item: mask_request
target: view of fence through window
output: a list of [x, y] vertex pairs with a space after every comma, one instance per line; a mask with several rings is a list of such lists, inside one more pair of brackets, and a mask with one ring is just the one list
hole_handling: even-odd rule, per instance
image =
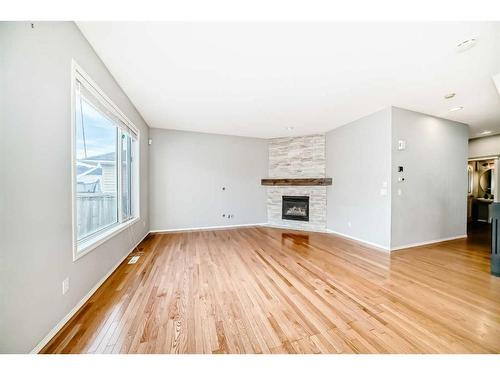
[[100, 230], [118, 222], [117, 198], [118, 194], [117, 151], [117, 145], [118, 129], [113, 122], [84, 99], [77, 95], [76, 112], [76, 188], [77, 238], [80, 240]]

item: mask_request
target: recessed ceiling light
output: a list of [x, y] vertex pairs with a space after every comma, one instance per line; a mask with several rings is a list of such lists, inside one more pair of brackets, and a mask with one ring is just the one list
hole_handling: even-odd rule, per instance
[[452, 93], [454, 92], [447, 94], [443, 97], [446, 99], [450, 99], [454, 97], [455, 97], [456, 93]]
[[492, 133], [492, 131], [486, 130], [480, 133], [482, 135], [487, 135]]
[[461, 106], [456, 107], [452, 108], [448, 111], [452, 112], [459, 111], [463, 109], [465, 107]]
[[457, 44], [456, 49], [457, 47], [457, 52], [461, 52], [467, 50], [471, 48], [476, 44], [476, 40], [475, 38], [471, 38], [463, 41]]
[[286, 130], [290, 131], [294, 130], [294, 127], [293, 126], [289, 126], [285, 128], [287, 129]]

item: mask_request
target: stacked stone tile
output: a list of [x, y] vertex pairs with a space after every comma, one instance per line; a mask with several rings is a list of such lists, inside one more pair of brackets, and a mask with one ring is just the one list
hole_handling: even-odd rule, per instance
[[[267, 200], [268, 220], [269, 224], [297, 229], [324, 231], [326, 227], [326, 206], [327, 186], [273, 186], [267, 188]], [[269, 144], [269, 178], [326, 178], [326, 147], [324, 135], [312, 135], [301, 137], [293, 137], [270, 139]], [[305, 222], [281, 219], [282, 195], [305, 196], [310, 196], [309, 222]]]

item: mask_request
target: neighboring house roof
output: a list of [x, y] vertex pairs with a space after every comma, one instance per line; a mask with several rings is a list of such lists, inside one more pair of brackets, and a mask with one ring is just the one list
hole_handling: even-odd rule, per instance
[[102, 175], [102, 165], [108, 165], [116, 163], [116, 154], [117, 153], [113, 152], [97, 155], [78, 160], [76, 170], [77, 176], [90, 175]]
[[101, 176], [102, 174], [102, 168], [99, 162], [97, 165], [91, 165], [87, 164], [83, 165], [79, 162], [77, 162], [77, 176], [79, 180], [81, 176], [92, 175], [96, 175]]
[[87, 172], [86, 175], [94, 175], [101, 176], [102, 174], [102, 168], [99, 164], [97, 167]]
[[116, 162], [116, 153], [114, 152], [109, 152], [111, 153], [107, 153], [88, 157], [85, 159], [80, 160], [85, 163], [100, 162]]
[[77, 172], [77, 191], [80, 193], [107, 193], [116, 192], [116, 178], [112, 178], [116, 167], [116, 153], [114, 152], [92, 156], [85, 159], [77, 160], [76, 170]]
[[90, 166], [84, 165], [77, 163], [76, 171], [77, 175], [81, 175], [95, 168], [94, 166]]

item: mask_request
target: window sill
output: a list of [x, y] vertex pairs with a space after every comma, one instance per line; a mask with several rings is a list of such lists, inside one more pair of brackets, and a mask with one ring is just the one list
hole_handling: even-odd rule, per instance
[[136, 217], [123, 223], [120, 223], [100, 233], [74, 245], [73, 260], [74, 262], [89, 253], [110, 239], [123, 231], [139, 221], [141, 217]]

